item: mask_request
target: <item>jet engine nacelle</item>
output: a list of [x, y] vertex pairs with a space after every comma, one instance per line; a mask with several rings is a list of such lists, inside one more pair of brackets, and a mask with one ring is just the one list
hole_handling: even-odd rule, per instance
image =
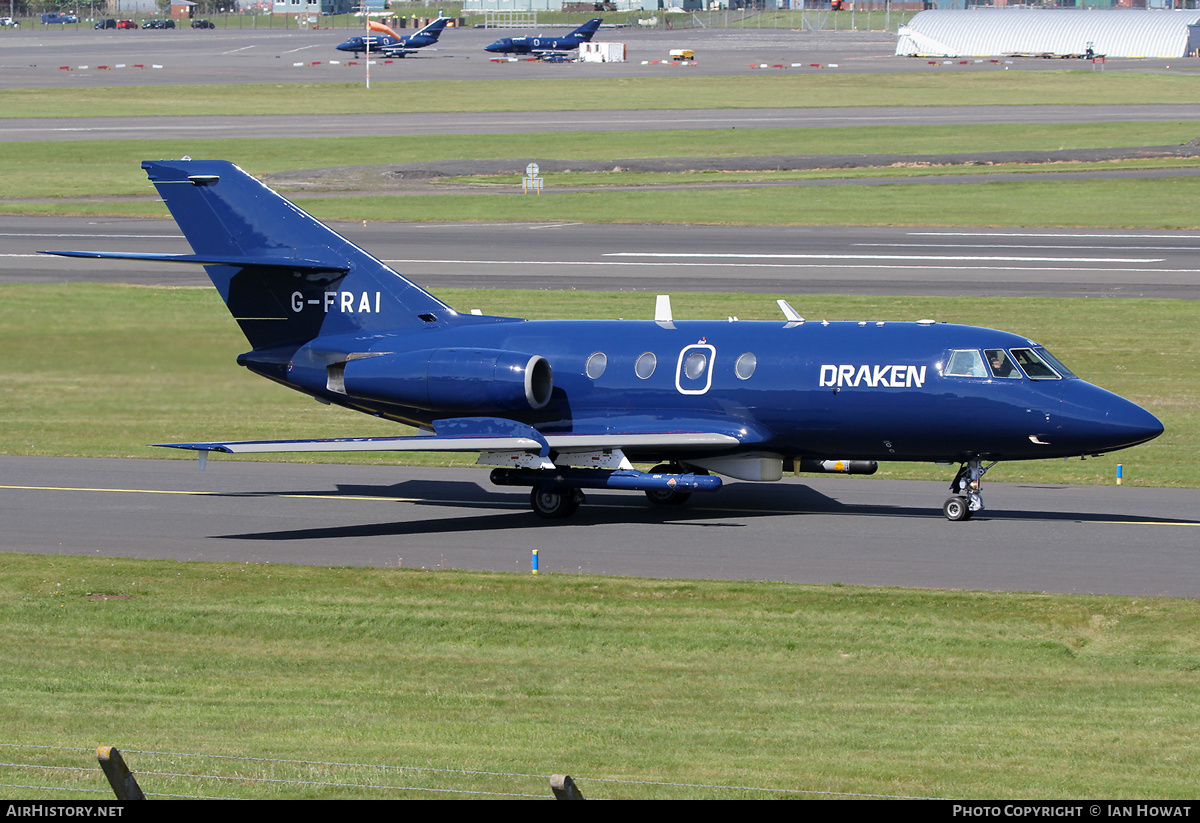
[[553, 387], [552, 368], [544, 357], [518, 352], [476, 348], [439, 348], [430, 350], [361, 356], [329, 367], [329, 388], [352, 396], [386, 401], [426, 410], [498, 410], [517, 411], [543, 408], [550, 400]]

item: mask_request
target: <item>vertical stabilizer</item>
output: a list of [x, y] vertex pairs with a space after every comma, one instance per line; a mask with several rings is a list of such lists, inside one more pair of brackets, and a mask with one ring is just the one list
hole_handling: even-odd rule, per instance
[[301, 343], [321, 335], [404, 329], [457, 316], [452, 309], [228, 161], [145, 161], [142, 165], [229, 308], [254, 349]]
[[570, 34], [577, 37], [583, 42], [590, 42], [592, 38], [602, 23], [602, 18], [594, 18], [579, 27]]

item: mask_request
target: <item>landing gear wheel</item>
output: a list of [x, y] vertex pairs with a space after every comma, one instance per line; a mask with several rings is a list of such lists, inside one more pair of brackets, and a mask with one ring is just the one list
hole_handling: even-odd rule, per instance
[[[645, 490], [645, 495], [651, 503], [661, 506], [676, 506], [683, 505], [690, 497], [692, 493], [688, 491], [665, 490], [657, 489], [655, 490]], [[681, 466], [670, 464], [660, 464], [650, 470], [650, 474], [680, 474], [682, 470]], [[696, 470], [697, 475], [703, 470]]]
[[531, 490], [530, 499], [531, 508], [541, 517], [548, 519], [560, 519], [568, 517], [574, 514], [584, 500], [584, 496], [578, 489], [570, 487], [560, 488], [539, 488], [535, 487]]
[[970, 519], [972, 513], [966, 498], [958, 496], [952, 496], [945, 501], [943, 507], [943, 511], [947, 519], [951, 521], [964, 521]]

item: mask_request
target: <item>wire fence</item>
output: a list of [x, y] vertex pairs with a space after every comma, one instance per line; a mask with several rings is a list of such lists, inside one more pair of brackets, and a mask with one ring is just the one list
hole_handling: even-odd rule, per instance
[[[395, 765], [128, 749], [121, 751], [148, 799], [214, 799], [376, 798], [551, 799], [550, 775], [422, 765]], [[102, 799], [113, 794], [96, 760], [96, 749], [0, 742], [0, 794], [7, 799]], [[872, 794], [813, 789], [752, 786], [733, 783], [676, 782], [580, 775], [571, 775], [588, 799], [656, 798], [660, 799], [822, 797], [885, 799], [931, 799], [896, 795]]]

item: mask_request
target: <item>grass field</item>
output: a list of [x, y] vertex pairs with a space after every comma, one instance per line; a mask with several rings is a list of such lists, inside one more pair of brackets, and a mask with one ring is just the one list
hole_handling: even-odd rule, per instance
[[[562, 574], [518, 575], [6, 555], [0, 602], [7, 641], [0, 646], [0, 739], [65, 749], [6, 746], [2, 797], [103, 797], [82, 792], [108, 789], [95, 767], [94, 746], [123, 748], [145, 791], [159, 795], [278, 798], [474, 796], [459, 793], [548, 795], [548, 774], [571, 773], [591, 798], [640, 798], [892, 796], [958, 798], [1191, 798], [1200, 779], [1200, 709], [1195, 698], [1199, 601], [611, 578]], [[54, 792], [31, 792], [22, 785], [55, 786]]]
[[[1016, 124], [985, 126], [798, 129], [755, 129], [750, 141], [731, 142], [729, 130], [618, 132], [605, 134], [602, 141], [587, 133], [512, 135], [445, 135], [432, 142], [427, 136], [360, 137], [350, 142], [341, 137], [270, 140], [249, 139], [115, 140], [5, 143], [6, 173], [0, 177], [0, 201], [13, 198], [57, 199], [88, 196], [115, 197], [154, 194], [139, 166], [142, 160], [184, 156], [232, 160], [255, 175], [299, 169], [460, 159], [501, 159], [611, 160], [674, 157], [735, 157], [745, 155], [930, 154], [1001, 151], [1017, 147], [1030, 151], [1048, 150], [1180, 145], [1197, 137], [1200, 125], [1185, 122], [1048, 125]], [[119, 211], [123, 204], [106, 200], [108, 207]], [[558, 184], [552, 174], [546, 184], [552, 188]], [[903, 173], [903, 169], [891, 169], [885, 173]]]
[[1073, 70], [1010, 72], [998, 71], [961, 74], [821, 74], [715, 77], [711, 76], [598, 79], [553, 78], [452, 81], [375, 81], [369, 90], [359, 83], [264, 84], [77, 88], [0, 89], [0, 109], [6, 117], [74, 117], [85, 111], [88, 116], [261, 115], [302, 114], [319, 111], [325, 114], [441, 112], [530, 111], [826, 107], [835, 106], [924, 106], [1025, 105], [1034, 102], [1052, 105], [1191, 104], [1200, 92], [1200, 77]]

